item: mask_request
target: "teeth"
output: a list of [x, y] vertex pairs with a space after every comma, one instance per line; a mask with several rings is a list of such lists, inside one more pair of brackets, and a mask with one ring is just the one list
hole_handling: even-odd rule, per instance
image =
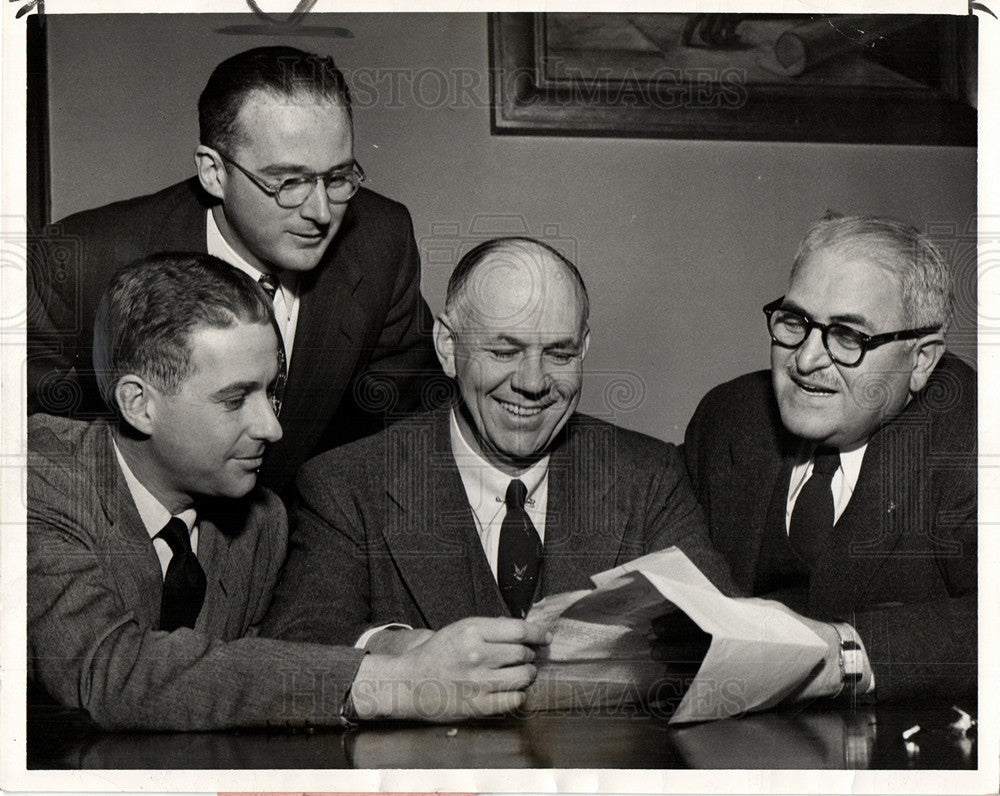
[[513, 414], [520, 417], [529, 417], [537, 415], [542, 411], [542, 407], [534, 408], [526, 408], [510, 403], [503, 401], [497, 401], [504, 409]]

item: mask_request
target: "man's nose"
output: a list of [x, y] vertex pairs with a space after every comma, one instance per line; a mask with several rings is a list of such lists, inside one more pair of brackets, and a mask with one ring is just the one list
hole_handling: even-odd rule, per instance
[[256, 402], [255, 411], [251, 433], [254, 438], [263, 440], [269, 443], [276, 442], [282, 438], [283, 434], [282, 428], [276, 416], [273, 403], [269, 397], [262, 394]]
[[320, 225], [328, 225], [331, 219], [330, 203], [326, 191], [326, 185], [323, 179], [318, 177], [313, 189], [309, 196], [300, 208], [300, 213], [303, 217], [311, 220]]
[[823, 342], [821, 329], [813, 328], [809, 332], [806, 338], [795, 351], [796, 368], [803, 373], [808, 373], [823, 369], [831, 365], [832, 361]]
[[549, 390], [550, 380], [542, 365], [541, 356], [529, 356], [523, 358], [517, 369], [511, 382], [514, 389], [525, 394], [538, 395], [543, 395]]

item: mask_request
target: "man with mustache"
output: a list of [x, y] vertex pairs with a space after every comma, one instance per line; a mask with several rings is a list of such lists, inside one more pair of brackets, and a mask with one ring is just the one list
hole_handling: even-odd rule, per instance
[[[724, 563], [707, 545], [703, 518], [690, 489], [679, 452], [674, 446], [576, 412], [589, 342], [589, 298], [578, 269], [559, 252], [536, 240], [515, 237], [487, 241], [464, 255], [449, 280], [445, 309], [433, 328], [438, 358], [458, 389], [453, 407], [409, 418], [376, 435], [319, 456], [304, 466], [297, 482], [298, 504], [288, 560], [262, 633], [288, 639], [404, 647], [431, 631], [467, 616], [522, 617], [543, 596], [592, 586], [589, 576], [675, 543], [724, 590], [733, 590]], [[389, 623], [403, 623], [413, 629], [381, 629]]]
[[775, 598], [816, 621], [817, 632], [839, 641], [841, 678], [832, 693], [876, 694], [880, 700], [975, 691], [977, 668], [977, 546], [976, 373], [945, 350], [945, 335], [953, 311], [950, 268], [932, 243], [914, 228], [888, 219], [837, 216], [815, 223], [799, 246], [786, 295], [764, 307], [771, 343], [771, 371], [749, 374], [714, 389], [703, 399], [686, 431], [684, 453], [697, 496], [708, 517], [713, 546], [727, 558], [738, 586], [747, 593]]
[[104, 395], [118, 420], [84, 422], [37, 413], [28, 419], [27, 636], [29, 699], [84, 709], [99, 726], [110, 729], [206, 730], [249, 725], [347, 725], [351, 719], [402, 718], [446, 721], [503, 712], [520, 706], [534, 674], [533, 647], [547, 642], [545, 630], [518, 619], [477, 618], [456, 623], [423, 637], [400, 655], [367, 654], [353, 647], [281, 642], [257, 637], [286, 548], [287, 520], [282, 501], [255, 483], [267, 447], [282, 437], [274, 409], [280, 345], [269, 297], [248, 275], [207, 254], [159, 254], [125, 269], [114, 278], [97, 314], [94, 355]]
[[355, 157], [352, 113], [347, 83], [331, 58], [287, 47], [261, 47], [238, 53], [216, 66], [198, 102], [200, 141], [194, 156], [197, 176], [155, 193], [70, 216], [43, 234], [32, 257], [29, 283], [28, 380], [29, 409], [87, 419], [105, 413], [93, 371], [90, 334], [98, 301], [111, 276], [124, 265], [159, 251], [188, 251], [213, 254], [261, 282], [271, 297], [284, 346], [287, 377], [279, 386], [283, 437], [273, 445], [261, 468], [261, 483], [283, 494], [301, 464], [313, 454], [380, 429], [388, 416], [420, 408], [424, 380], [440, 373], [429, 336], [432, 318], [420, 294], [419, 260], [409, 215], [403, 206], [362, 187], [366, 175]]

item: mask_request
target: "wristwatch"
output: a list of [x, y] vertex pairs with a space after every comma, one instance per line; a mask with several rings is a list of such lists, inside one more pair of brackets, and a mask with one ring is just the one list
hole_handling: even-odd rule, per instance
[[865, 679], [866, 669], [865, 653], [858, 637], [852, 626], [846, 623], [831, 623], [840, 637], [839, 663], [841, 675], [841, 688], [837, 696], [848, 692], [854, 695], [863, 693], [860, 686]]

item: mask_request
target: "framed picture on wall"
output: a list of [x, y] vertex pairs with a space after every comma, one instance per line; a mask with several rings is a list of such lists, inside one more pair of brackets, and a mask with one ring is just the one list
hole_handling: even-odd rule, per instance
[[490, 51], [493, 100], [492, 129], [495, 134], [571, 135], [975, 146], [976, 140], [976, 84], [977, 42], [975, 17], [910, 15], [818, 16], [751, 14], [678, 14], [492, 13], [490, 19]]

